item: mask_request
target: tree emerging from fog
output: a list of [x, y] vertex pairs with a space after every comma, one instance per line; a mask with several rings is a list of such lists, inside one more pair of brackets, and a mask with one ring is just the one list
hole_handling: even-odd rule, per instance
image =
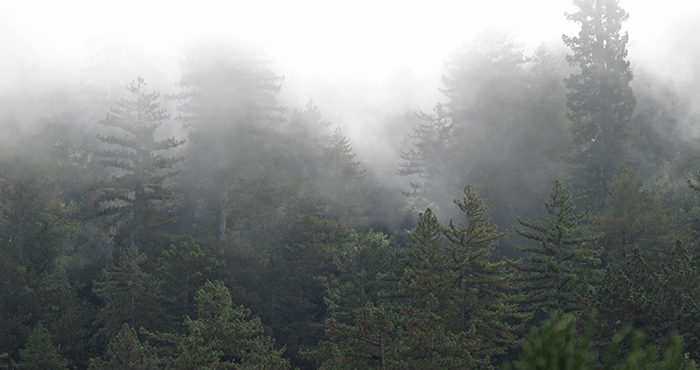
[[[159, 93], [146, 90], [146, 82], [139, 77], [127, 86], [131, 99], [123, 99], [115, 106], [101, 123], [110, 129], [109, 134], [97, 136], [104, 145], [104, 149], [95, 153], [101, 158], [100, 163], [106, 168], [110, 170], [108, 179], [97, 184], [99, 194], [95, 200], [98, 215], [105, 219], [104, 225], [112, 236], [116, 247], [122, 249], [134, 244], [150, 247], [155, 237], [154, 233], [161, 227], [173, 221], [171, 210], [172, 202], [176, 197], [168, 181], [177, 173], [174, 165], [182, 159], [172, 155], [172, 150], [185, 142], [174, 138], [158, 138], [157, 129], [168, 116], [159, 104]], [[111, 250], [106, 257], [111, 258]]]
[[572, 49], [572, 54], [567, 56], [568, 63], [579, 70], [564, 81], [569, 89], [567, 97], [568, 117], [573, 123], [573, 137], [576, 145], [573, 156], [574, 169], [574, 178], [589, 201], [598, 202], [602, 200], [606, 182], [612, 178], [620, 165], [624, 163], [626, 146], [628, 142], [628, 127], [636, 102], [630, 83], [633, 77], [627, 57], [628, 34], [621, 32], [622, 23], [627, 20], [629, 14], [619, 7], [618, 0], [600, 0], [590, 1], [578, 0], [573, 3], [579, 10], [567, 15], [567, 19], [582, 25], [578, 36], [563, 36], [564, 43]]

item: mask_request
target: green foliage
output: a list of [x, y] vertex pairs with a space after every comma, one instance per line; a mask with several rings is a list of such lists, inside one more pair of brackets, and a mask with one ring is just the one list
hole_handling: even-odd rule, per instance
[[626, 324], [645, 331], [651, 340], [659, 344], [664, 344], [666, 337], [675, 331], [681, 335], [693, 359], [700, 360], [700, 338], [698, 338], [700, 317], [700, 273], [697, 263], [696, 251], [678, 242], [670, 255], [647, 258], [637, 249], [628, 261], [615, 269], [609, 268], [601, 282], [598, 300], [604, 327], [609, 331], [619, 330], [621, 326]]
[[32, 174], [30, 169], [29, 173], [17, 178], [0, 179], [0, 248], [5, 249], [9, 257], [21, 264], [31, 272], [36, 273], [52, 269], [56, 266], [57, 257], [63, 252], [68, 250], [76, 229], [75, 207], [56, 196], [57, 186], [46, 175]]
[[128, 323], [124, 323], [118, 333], [112, 338], [108, 344], [106, 356], [108, 360], [94, 359], [90, 359], [90, 369], [95, 370], [145, 370], [158, 368], [159, 363], [157, 355], [152, 347], [147, 343], [141, 343], [134, 329]]
[[58, 352], [55, 346], [52, 344], [49, 332], [40, 322], [31, 330], [26, 347], [20, 353], [23, 360], [17, 364], [19, 369], [50, 369], [52, 370], [67, 369], [67, 362]]
[[522, 360], [516, 364], [516, 368], [521, 370], [548, 369], [574, 370], [594, 368], [597, 359], [592, 349], [592, 327], [589, 327], [584, 336], [579, 338], [576, 332], [576, 321], [573, 315], [564, 315], [555, 311], [550, 319], [539, 328], [533, 331], [527, 341], [523, 344], [521, 356]]
[[158, 287], [154, 278], [140, 267], [146, 262], [146, 256], [140, 253], [136, 246], [130, 246], [119, 258], [117, 262], [111, 264], [103, 270], [102, 280], [94, 283], [94, 293], [104, 301], [104, 306], [97, 315], [96, 323], [100, 326], [98, 334], [102, 339], [110, 338], [118, 332], [125, 322], [132, 327], [139, 327], [153, 328], [155, 324], [159, 323], [159, 312], [157, 295]]
[[188, 238], [177, 243], [171, 244], [169, 248], [163, 251], [157, 262], [155, 277], [160, 281], [161, 293], [164, 303], [167, 303], [167, 322], [175, 329], [184, 329], [178, 325], [183, 325], [185, 318], [195, 314], [195, 294], [204, 284], [208, 280], [213, 280], [222, 276], [224, 268], [223, 263], [216, 259], [210, 250], [202, 247], [192, 238]]
[[395, 316], [391, 309], [384, 306], [377, 306], [371, 302], [367, 302], [366, 304], [353, 310], [353, 320], [349, 323], [343, 323], [331, 318], [327, 321], [327, 339], [320, 343], [317, 350], [313, 354], [321, 363], [320, 369], [373, 369], [400, 368], [397, 363], [396, 351], [394, 338], [396, 329]]
[[336, 253], [334, 260], [338, 275], [329, 279], [326, 301], [328, 308], [328, 317], [325, 322], [325, 337], [312, 352], [307, 351], [306, 356], [315, 358], [323, 368], [385, 367], [395, 327], [395, 314], [389, 304], [394, 293], [392, 289], [397, 278], [395, 268], [391, 265], [392, 253], [389, 241], [384, 233], [369, 231], [352, 231], [348, 239]]
[[524, 281], [520, 288], [525, 294], [523, 305], [532, 310], [540, 310], [549, 313], [559, 310], [566, 312], [580, 311], [585, 307], [592, 275], [600, 264], [600, 249], [595, 243], [601, 236], [588, 232], [583, 222], [587, 212], [578, 212], [570, 193], [556, 180], [552, 188], [551, 199], [544, 203], [549, 216], [543, 221], [525, 221], [517, 219], [524, 229], [516, 228], [517, 234], [536, 243], [536, 244], [519, 248], [526, 256], [525, 261], [514, 264], [521, 272]]
[[250, 318], [250, 310], [242, 306], [233, 307], [230, 292], [221, 281], [207, 281], [196, 294], [197, 319], [186, 318], [187, 334], [150, 334], [159, 341], [169, 343], [168, 347], [163, 349], [164, 355], [162, 359], [165, 368], [180, 369], [205, 368], [212, 369], [234, 368], [247, 369], [283, 369], [289, 367], [288, 361], [280, 356], [283, 350], [275, 350], [273, 340], [263, 334], [263, 328], [258, 318]]
[[[591, 317], [582, 336], [577, 333], [575, 316], [568, 314], [564, 315], [557, 311], [541, 327], [534, 329], [522, 347], [521, 358], [515, 365], [516, 369], [524, 370], [547, 369], [561, 369], [565, 370], [598, 368], [603, 369], [697, 369], [695, 363], [687, 358], [687, 354], [683, 354], [683, 339], [676, 334], [671, 334], [669, 343], [660, 357], [654, 345], [646, 344], [644, 336], [641, 332], [634, 332], [628, 329], [623, 330], [614, 336], [607, 347], [603, 349], [602, 357], [595, 349], [592, 342], [595, 319]], [[620, 351], [626, 344], [628, 351]]]
[[443, 230], [437, 218], [429, 208], [425, 212], [418, 215], [416, 228], [409, 234], [411, 236], [406, 263], [407, 263], [401, 282], [414, 307], [430, 306], [435, 302], [443, 309], [448, 306], [454, 298], [453, 293], [453, 283], [456, 279], [456, 271], [452, 270], [448, 246], [443, 235]]
[[[158, 93], [145, 91], [147, 85], [143, 79], [137, 78], [126, 87], [130, 94], [130, 99], [122, 99], [111, 111], [101, 123], [112, 131], [107, 136], [97, 136], [104, 145], [104, 149], [96, 153], [101, 158], [100, 163], [105, 167], [113, 170], [108, 180], [96, 184], [99, 194], [94, 201], [98, 215], [106, 219], [104, 226], [108, 232], [114, 231], [113, 238], [118, 248], [125, 249], [134, 242], [150, 252], [155, 239], [155, 233], [163, 226], [173, 222], [171, 204], [175, 196], [168, 182], [176, 173], [174, 165], [182, 159], [173, 155], [173, 149], [181, 145], [185, 141], [172, 138], [158, 139], [158, 128], [168, 117], [166, 113], [160, 106]], [[107, 251], [107, 258], [112, 259], [111, 251]]]
[[486, 207], [469, 185], [464, 190], [465, 197], [454, 201], [468, 221], [465, 226], [458, 226], [452, 219], [443, 233], [448, 242], [449, 267], [455, 279], [452, 283], [455, 288], [454, 296], [460, 310], [459, 315], [449, 319], [449, 327], [458, 328], [466, 333], [468, 352], [479, 362], [487, 364], [492, 356], [503, 355], [509, 347], [516, 343], [514, 319], [516, 323], [520, 315], [516, 310], [507, 291], [514, 281], [514, 277], [509, 272], [510, 268], [505, 261], [492, 262], [492, 253], [498, 242], [506, 233], [497, 230], [486, 213]]
[[402, 368], [460, 368], [475, 366], [474, 359], [466, 345], [467, 341], [463, 328], [453, 327], [451, 319], [459, 312], [459, 292], [455, 291], [458, 272], [454, 269], [446, 240], [443, 235], [443, 229], [430, 209], [418, 215], [416, 228], [410, 233], [411, 238], [406, 259], [406, 265], [401, 282], [404, 292], [409, 298], [409, 303], [401, 308], [398, 335], [400, 342], [398, 360]]
[[626, 157], [626, 146], [628, 134], [628, 127], [636, 102], [630, 83], [632, 79], [627, 53], [628, 34], [621, 32], [622, 23], [628, 18], [628, 14], [619, 7], [618, 0], [574, 0], [574, 5], [578, 8], [575, 12], [567, 14], [567, 19], [580, 24], [581, 29], [577, 36], [563, 36], [564, 43], [572, 49], [572, 54], [567, 56], [568, 63], [578, 69], [577, 73], [571, 75], [565, 81], [569, 92], [567, 96], [568, 116], [573, 123], [572, 132], [575, 145], [572, 161], [574, 184], [581, 189], [587, 201], [598, 205], [604, 198], [605, 185], [614, 175]]
[[648, 257], [655, 258], [669, 251], [673, 245], [674, 237], [673, 213], [663, 205], [661, 200], [654, 191], [643, 189], [642, 183], [631, 170], [622, 167], [608, 185], [608, 196], [596, 219], [599, 230], [604, 232], [600, 242], [605, 249], [605, 259], [607, 264], [616, 266], [632, 257], [633, 249], [637, 248]]
[[371, 231], [363, 232], [354, 231], [338, 252], [334, 259], [338, 275], [329, 282], [328, 295], [327, 301], [331, 315], [342, 321], [349, 319], [344, 315], [352, 313], [354, 309], [362, 307], [369, 303], [378, 304], [383, 301], [385, 297], [391, 293], [389, 289], [396, 278], [392, 273], [390, 244], [385, 234]]

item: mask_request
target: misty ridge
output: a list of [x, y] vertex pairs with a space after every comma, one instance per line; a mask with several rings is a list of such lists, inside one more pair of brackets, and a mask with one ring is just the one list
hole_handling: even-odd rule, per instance
[[[681, 18], [660, 35], [667, 38], [655, 48], [635, 35], [634, 13], [617, 0], [575, 0], [561, 18], [572, 27], [535, 42], [496, 27], [463, 36], [441, 58], [441, 66], [423, 60], [420, 69], [390, 68], [377, 51], [376, 70], [359, 68], [370, 56], [347, 57], [334, 68], [359, 67], [341, 78], [311, 62], [308, 70], [295, 70], [299, 61], [280, 59], [259, 43], [216, 32], [152, 50], [135, 43], [96, 37], [74, 50], [67, 41], [58, 57], [27, 35], [9, 15], [0, 15], [0, 225], [0, 368], [57, 369], [316, 369], [545, 369], [695, 369], [700, 358], [700, 167], [698, 70], [700, 63], [693, 17]], [[376, 34], [387, 50], [406, 41]], [[356, 42], [348, 34], [340, 34], [338, 44]], [[368, 28], [382, 17], [367, 15]]]

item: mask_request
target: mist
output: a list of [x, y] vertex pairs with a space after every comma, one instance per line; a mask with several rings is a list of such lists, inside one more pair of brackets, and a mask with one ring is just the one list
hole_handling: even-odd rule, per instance
[[[630, 359], [667, 347], [687, 369], [700, 360], [698, 331], [700, 290], [699, 241], [700, 69], [700, 2], [692, 1], [597, 0], [377, 2], [279, 1], [117, 2], [74, 1], [0, 3], [0, 264], [0, 302], [0, 361], [8, 367], [118, 368], [128, 341], [142, 368], [178, 368], [239, 365], [266, 368], [474, 368], [527, 364], [529, 346], [564, 326], [574, 332], [592, 318], [586, 306], [597, 309], [599, 331], [588, 348], [591, 367], [602, 366], [601, 352], [620, 351], [614, 358]], [[613, 340], [633, 342], [633, 330], [646, 333], [639, 345], [607, 346]], [[241, 336], [235, 344], [220, 335]]]

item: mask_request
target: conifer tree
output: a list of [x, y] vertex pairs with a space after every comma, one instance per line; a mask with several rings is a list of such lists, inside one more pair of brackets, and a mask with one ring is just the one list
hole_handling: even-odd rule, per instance
[[324, 340], [313, 354], [321, 363], [320, 369], [398, 369], [397, 345], [395, 337], [396, 325], [395, 313], [389, 308], [383, 305], [377, 306], [368, 301], [364, 306], [354, 309], [352, 321], [347, 325], [332, 318], [327, 322], [327, 334], [328, 340]]
[[418, 215], [416, 228], [410, 234], [411, 238], [403, 276], [401, 280], [403, 292], [408, 298], [408, 303], [400, 308], [398, 336], [400, 343], [398, 361], [406, 368], [467, 368], [475, 365], [470, 353], [465, 347], [466, 339], [461, 331], [452, 329], [449, 320], [458, 309], [459, 293], [455, 291], [456, 271], [451, 268], [452, 264], [447, 243], [442, 233], [443, 229], [430, 209]]
[[31, 273], [38, 273], [51, 270], [55, 267], [56, 257], [70, 248], [69, 244], [76, 228], [76, 222], [72, 217], [76, 213], [74, 206], [64, 201], [55, 195], [58, 190], [56, 184], [47, 177], [28, 170], [24, 175], [5, 179], [0, 176], [0, 248], [7, 248], [7, 252], [17, 264], [21, 265]]
[[158, 368], [158, 360], [157, 355], [153, 348], [147, 343], [141, 343], [134, 329], [128, 323], [124, 323], [119, 331], [110, 341], [108, 345], [106, 354], [107, 360], [95, 359], [90, 359], [90, 369], [95, 370], [145, 370]]
[[411, 232], [411, 236], [405, 270], [401, 282], [405, 291], [412, 301], [413, 305], [419, 307], [435, 299], [440, 307], [446, 307], [453, 298], [452, 293], [452, 282], [456, 279], [455, 272], [450, 269], [451, 263], [448, 246], [442, 233], [443, 230], [437, 218], [429, 207], [425, 212], [418, 215], [416, 228]]
[[40, 322], [34, 328], [29, 336], [26, 348], [20, 352], [22, 360], [17, 366], [21, 369], [50, 369], [54, 370], [67, 369], [67, 362], [58, 352], [55, 346], [52, 344], [49, 332]]
[[197, 319], [186, 318], [187, 335], [162, 333], [149, 335], [159, 341], [170, 344], [164, 351], [163, 362], [167, 368], [180, 369], [204, 368], [281, 369], [289, 368], [289, 362], [281, 357], [282, 350], [274, 349], [274, 341], [263, 333], [263, 328], [259, 318], [251, 318], [250, 310], [242, 306], [234, 307], [228, 288], [220, 281], [208, 282], [196, 293]]
[[635, 106], [635, 99], [630, 83], [633, 78], [627, 58], [628, 33], [621, 33], [622, 23], [628, 18], [628, 14], [619, 6], [618, 0], [573, 0], [578, 10], [567, 15], [567, 19], [580, 24], [581, 28], [577, 36], [563, 36], [564, 43], [571, 48], [573, 53], [567, 57], [568, 63], [579, 70], [564, 81], [569, 91], [567, 98], [568, 116], [573, 123], [573, 136], [576, 147], [573, 154], [573, 174], [575, 185], [581, 188], [587, 200], [596, 204], [602, 201], [606, 182], [611, 179], [625, 158], [628, 126]]
[[526, 294], [524, 304], [530, 309], [543, 311], [549, 313], [559, 310], [569, 312], [580, 310], [585, 307], [586, 286], [590, 281], [591, 272], [600, 264], [600, 249], [595, 243], [601, 236], [586, 231], [583, 221], [587, 212], [577, 212], [572, 195], [556, 180], [553, 186], [550, 200], [544, 203], [549, 217], [542, 221], [518, 221], [523, 228], [516, 228], [517, 234], [536, 243], [519, 249], [526, 254], [525, 261], [517, 265], [523, 276], [524, 282], [521, 288]]
[[491, 222], [486, 212], [486, 207], [471, 187], [467, 186], [464, 190], [465, 197], [454, 201], [468, 221], [465, 226], [460, 226], [452, 220], [443, 232], [448, 242], [448, 252], [450, 260], [450, 268], [453, 272], [460, 315], [453, 318], [452, 326], [457, 325], [465, 332], [469, 354], [481, 365], [488, 364], [493, 356], [503, 355], [507, 349], [515, 344], [517, 339], [515, 335], [518, 321], [524, 317], [510, 300], [508, 289], [514, 280], [509, 267], [504, 261], [492, 262], [492, 254], [499, 241], [506, 233], [499, 231]]
[[452, 137], [453, 129], [452, 120], [447, 114], [443, 105], [437, 105], [434, 110], [434, 114], [418, 113], [419, 124], [415, 126], [409, 138], [413, 140], [412, 148], [401, 153], [401, 161], [398, 175], [414, 177], [414, 181], [410, 181], [410, 190], [403, 193], [410, 198], [414, 212], [432, 205], [437, 205], [441, 199], [435, 199], [441, 194], [437, 190], [438, 184], [444, 181], [448, 173], [446, 166], [452, 143]]
[[695, 362], [687, 357], [687, 353], [683, 353], [683, 339], [675, 333], [670, 334], [661, 355], [655, 345], [647, 342], [644, 333], [627, 328], [600, 340], [606, 344], [599, 349], [594, 346], [594, 330], [596, 322], [595, 317], [590, 317], [585, 325], [585, 330], [582, 334], [577, 332], [577, 323], [574, 316], [556, 311], [543, 325], [533, 330], [522, 347], [520, 360], [515, 363], [515, 369], [522, 370], [559, 369], [566, 370], [583, 370], [592, 368], [610, 370], [656, 369], [661, 370], [697, 370]]
[[647, 257], [654, 259], [670, 252], [674, 244], [674, 239], [677, 235], [673, 222], [673, 215], [672, 210], [664, 206], [662, 199], [652, 190], [643, 189], [642, 181], [630, 170], [623, 166], [608, 184], [608, 195], [605, 200], [603, 208], [597, 213], [596, 222], [603, 235], [600, 242], [604, 249], [604, 262], [609, 265], [618, 266], [625, 263], [631, 257], [636, 247]]
[[186, 317], [195, 315], [195, 293], [203, 286], [206, 281], [218, 278], [224, 275], [223, 263], [215, 258], [209, 249], [201, 246], [190, 237], [177, 243], [171, 244], [167, 249], [163, 251], [157, 262], [155, 276], [160, 282], [162, 297], [162, 302], [166, 304], [166, 320], [172, 329], [184, 329], [184, 321]]
[[396, 360], [394, 344], [394, 337], [396, 321], [395, 311], [390, 298], [394, 295], [393, 287], [396, 280], [396, 272], [391, 263], [392, 257], [389, 241], [383, 233], [369, 231], [365, 232], [353, 231], [350, 237], [336, 253], [335, 260], [338, 275], [329, 279], [327, 296], [325, 300], [328, 306], [327, 318], [325, 322], [326, 336], [315, 349], [306, 353], [307, 357], [313, 357], [320, 363], [322, 368], [381, 368], [387, 366], [387, 357]]
[[[162, 122], [169, 117], [160, 106], [158, 93], [146, 91], [147, 83], [141, 78], [137, 78], [127, 86], [131, 98], [121, 100], [101, 123], [111, 130], [108, 134], [97, 136], [104, 145], [104, 149], [97, 152], [101, 159], [100, 163], [105, 167], [113, 170], [109, 179], [97, 184], [99, 194], [95, 200], [98, 215], [106, 220], [104, 226], [113, 233], [114, 242], [118, 248], [125, 249], [134, 242], [149, 253], [153, 250], [157, 231], [163, 226], [173, 222], [172, 202], [176, 197], [168, 181], [176, 174], [175, 164], [182, 159], [173, 155], [173, 150], [185, 142], [174, 138], [159, 138], [157, 131]], [[111, 251], [107, 251], [107, 259], [111, 258]]]
[[156, 282], [151, 275], [143, 271], [141, 267], [146, 260], [146, 256], [140, 253], [137, 247], [132, 246], [121, 255], [118, 261], [109, 265], [103, 272], [103, 280], [94, 282], [94, 293], [104, 300], [105, 305], [98, 314], [96, 322], [100, 327], [98, 334], [102, 339], [109, 339], [118, 332], [124, 323], [128, 323], [132, 327], [140, 327], [153, 328], [158, 322], [159, 313]]
[[692, 359], [700, 361], [700, 304], [700, 269], [697, 265], [696, 246], [686, 246], [678, 241], [670, 254], [650, 258], [636, 248], [625, 263], [613, 268], [608, 268], [598, 288], [598, 308], [601, 314], [602, 326], [611, 332], [619, 330], [622, 325], [630, 325], [636, 329], [643, 330], [651, 341], [663, 345], [667, 336], [675, 332], [683, 338]]

